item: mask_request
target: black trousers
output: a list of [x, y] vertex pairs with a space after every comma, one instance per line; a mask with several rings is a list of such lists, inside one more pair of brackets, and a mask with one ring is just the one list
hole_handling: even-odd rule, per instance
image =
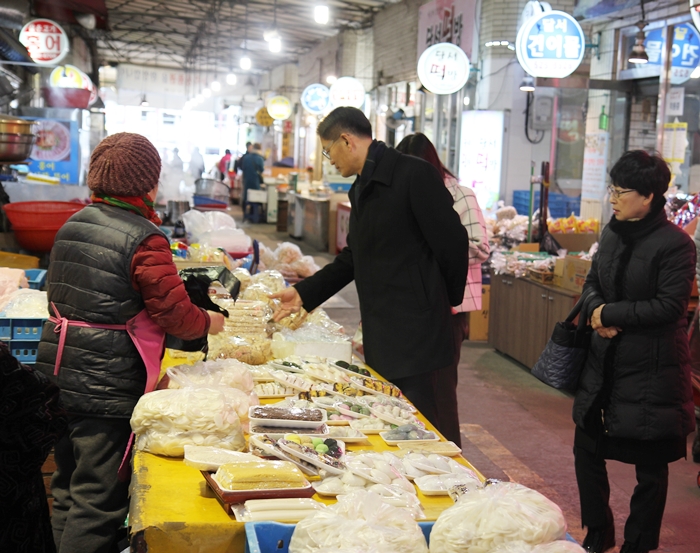
[[[668, 463], [657, 464], [635, 464], [637, 483], [630, 501], [630, 513], [625, 524], [624, 539], [633, 544], [640, 550], [653, 550], [658, 548], [662, 520], [666, 502], [668, 482]], [[604, 527], [609, 523], [608, 519], [610, 511], [609, 504], [610, 489], [605, 459], [581, 447], [574, 447], [575, 468], [579, 491], [583, 526], [591, 528]]]
[[439, 429], [439, 421], [437, 415], [437, 406], [435, 392], [435, 371], [412, 376], [393, 379], [392, 383], [399, 387], [404, 395], [425, 417], [429, 422]]
[[59, 553], [111, 553], [116, 551], [117, 531], [122, 525], [128, 512], [128, 493], [129, 483], [119, 481], [117, 475], [131, 432], [129, 419], [117, 419], [70, 416], [67, 434], [55, 445], [55, 459], [57, 467], [51, 483], [54, 498], [52, 524], [56, 548]]

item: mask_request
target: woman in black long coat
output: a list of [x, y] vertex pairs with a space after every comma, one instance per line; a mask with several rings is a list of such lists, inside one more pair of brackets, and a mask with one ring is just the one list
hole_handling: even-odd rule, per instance
[[613, 516], [609, 506], [609, 486], [606, 468], [606, 459], [635, 465], [637, 482], [630, 504], [630, 513], [625, 525], [622, 553], [639, 553], [657, 549], [668, 484], [668, 463], [686, 457], [686, 436], [694, 430], [695, 421], [690, 378], [690, 360], [686, 334], [688, 302], [694, 275], [695, 247], [689, 235], [668, 221], [664, 209], [670, 174], [667, 164], [661, 158], [642, 151], [624, 153], [611, 170], [610, 200], [614, 215], [602, 234], [583, 292], [587, 297], [586, 307], [594, 331], [587, 360], [574, 401], [573, 416], [576, 427], [574, 449], [583, 525], [589, 528], [583, 546], [588, 552], [602, 553], [615, 545]]

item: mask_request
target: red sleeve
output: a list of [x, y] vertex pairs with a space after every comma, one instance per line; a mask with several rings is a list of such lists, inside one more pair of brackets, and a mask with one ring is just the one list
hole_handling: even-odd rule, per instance
[[206, 311], [194, 305], [190, 300], [182, 280], [172, 259], [172, 254], [167, 239], [160, 235], [154, 235], [145, 239], [138, 247], [133, 257], [131, 266], [132, 284], [142, 295], [147, 310], [152, 319], [169, 334], [184, 340], [191, 340], [207, 335], [210, 323], [210, 317]]

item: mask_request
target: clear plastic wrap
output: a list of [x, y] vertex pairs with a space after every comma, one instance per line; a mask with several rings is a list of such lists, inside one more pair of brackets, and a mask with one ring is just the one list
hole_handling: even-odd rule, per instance
[[309, 516], [298, 523], [292, 536], [289, 546], [289, 553], [318, 553], [343, 549], [358, 549], [362, 551], [375, 551], [379, 553], [428, 553], [427, 543], [420, 528], [407, 509], [396, 507], [385, 502], [379, 494], [364, 490], [357, 490], [345, 495], [339, 496], [337, 503]]
[[190, 210], [182, 214], [182, 220], [185, 225], [191, 243], [198, 242], [202, 242], [201, 238], [209, 232], [222, 230], [232, 230], [236, 229], [236, 224], [234, 219], [228, 214], [219, 212], [211, 211], [204, 213], [197, 210]]
[[312, 256], [303, 256], [302, 258], [294, 262], [290, 265], [296, 274], [303, 278], [311, 276], [321, 269], [316, 263]]
[[274, 253], [277, 263], [286, 264], [290, 264], [302, 259], [303, 255], [299, 247], [295, 244], [288, 242], [283, 242], [278, 245]]
[[332, 320], [324, 310], [319, 307], [312, 311], [308, 316], [305, 322], [309, 323], [309, 324], [321, 327], [332, 333], [343, 335], [345, 334], [343, 326]]
[[273, 267], [277, 264], [277, 260], [275, 256], [275, 253], [261, 242], [259, 244], [259, 253], [260, 261], [267, 267]]
[[489, 553], [512, 542], [523, 542], [531, 546], [547, 543], [564, 538], [566, 534], [566, 521], [559, 507], [540, 493], [515, 483], [498, 483], [470, 491], [459, 497], [454, 505], [441, 513], [431, 532], [431, 553]]
[[270, 340], [265, 335], [261, 335], [258, 339], [252, 336], [247, 337], [235, 336], [222, 333], [213, 336], [209, 336], [209, 359], [236, 359], [242, 362], [253, 365], [260, 365], [265, 363], [273, 358]]
[[[223, 332], [215, 336], [229, 336], [252, 337], [256, 339], [268, 338], [268, 322], [271, 318], [273, 314], [271, 307], [264, 302], [245, 300], [242, 299], [237, 301], [231, 299], [215, 298], [213, 301], [218, 305], [228, 311], [229, 315], [225, 322], [225, 327]], [[210, 336], [209, 341], [211, 346], [213, 336]]]
[[232, 271], [232, 274], [239, 280], [240, 284], [240, 292], [243, 292], [252, 282], [252, 277], [248, 269], [242, 267], [238, 267]]
[[275, 489], [298, 488], [308, 486], [308, 482], [299, 469], [289, 462], [283, 461], [267, 461], [258, 459], [253, 461], [242, 461], [227, 463], [219, 467], [215, 475], [215, 479], [222, 489], [236, 491], [258, 489]]
[[10, 297], [4, 309], [4, 316], [12, 318], [48, 318], [49, 314], [48, 307], [47, 292], [33, 289], [27, 289], [23, 288], [15, 291]]
[[245, 291], [241, 293], [240, 297], [242, 300], [255, 301], [263, 303], [267, 305], [272, 305], [274, 301], [269, 298], [269, 295], [273, 293], [273, 290], [261, 282], [253, 283], [246, 287]]
[[286, 285], [284, 277], [279, 271], [270, 269], [258, 273], [252, 276], [252, 280], [253, 284], [261, 284], [263, 285], [274, 293], [279, 292], [285, 289]]
[[252, 374], [245, 364], [234, 359], [217, 359], [206, 361], [200, 361], [193, 365], [180, 365], [168, 368], [167, 373], [169, 380], [168, 388], [206, 387], [213, 388], [225, 387], [238, 389], [248, 394], [253, 391], [254, 383]]
[[307, 321], [303, 323], [300, 327], [295, 330], [284, 328], [280, 330], [280, 333], [285, 340], [292, 342], [345, 342], [349, 341], [349, 337], [339, 332], [333, 331], [321, 326], [309, 322], [307, 317]]
[[143, 395], [136, 406], [131, 418], [131, 428], [137, 436], [135, 449], [168, 456], [183, 457], [185, 445], [215, 446], [224, 449], [239, 451], [246, 448], [240, 414], [247, 417], [249, 398], [243, 391], [232, 389], [186, 388], [178, 389], [159, 390]]
[[224, 464], [242, 460], [255, 461], [256, 457], [250, 453], [246, 453], [207, 446], [184, 445], [184, 463], [189, 466], [198, 470], [202, 470], [212, 472], [216, 471], [220, 466]]

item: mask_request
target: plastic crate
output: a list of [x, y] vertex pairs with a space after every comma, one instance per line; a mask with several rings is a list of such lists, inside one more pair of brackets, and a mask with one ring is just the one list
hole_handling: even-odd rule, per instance
[[[578, 217], [580, 214], [580, 197], [574, 197], [563, 194], [550, 192], [548, 198], [548, 206], [551, 216], [555, 218], [569, 217], [572, 213]], [[513, 192], [513, 202], [512, 204], [520, 215], [528, 215], [530, 206], [530, 195], [529, 190], [517, 190]], [[534, 194], [533, 212], [539, 208], [539, 201], [540, 193], [538, 189]]]
[[40, 341], [43, 326], [47, 319], [41, 318], [11, 318], [3, 320], [10, 320], [12, 329], [11, 338], [12, 340], [35, 341]]
[[12, 320], [8, 318], [0, 318], [0, 340], [5, 341], [9, 341], [12, 337]]
[[[245, 523], [246, 541], [245, 553], [288, 553], [288, 548], [295, 526], [294, 524], [287, 524], [272, 522], [249, 522]], [[418, 522], [429, 544], [429, 538], [434, 522]]]
[[40, 289], [45, 283], [47, 275], [47, 271], [43, 269], [26, 269], [25, 274], [28, 280], [29, 286], [32, 289]]
[[20, 362], [26, 364], [33, 364], [36, 362], [38, 349], [39, 341], [28, 341], [10, 340], [9, 343], [10, 353]]
[[214, 207], [224, 209], [228, 206], [228, 198], [225, 196], [219, 196], [213, 197], [198, 195], [193, 195], [193, 202], [196, 207]]

